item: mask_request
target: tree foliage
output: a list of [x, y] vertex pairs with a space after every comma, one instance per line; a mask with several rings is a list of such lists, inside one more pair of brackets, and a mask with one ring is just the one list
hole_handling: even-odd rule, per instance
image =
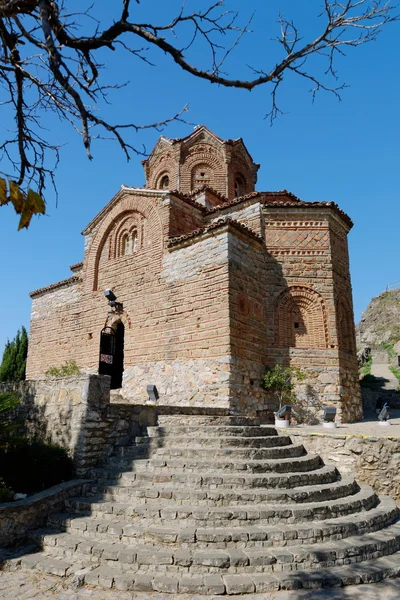
[[15, 337], [11, 342], [8, 340], [5, 346], [2, 362], [0, 366], [0, 381], [7, 382], [25, 380], [26, 362], [28, 347], [28, 333], [23, 325], [20, 331], [19, 329]]
[[[391, 0], [322, 0], [319, 31], [309, 39], [291, 19], [279, 14], [276, 41], [280, 50], [278, 59], [265, 57], [260, 65], [262, 53], [253, 58], [254, 64], [250, 66], [251, 77], [245, 80], [226, 73], [227, 61], [256, 21], [251, 15], [251, 1], [240, 13], [226, 8], [223, 0], [205, 0], [194, 3], [203, 8], [192, 9], [193, 4], [182, 0], [168, 0], [168, 8], [173, 16], [165, 22], [158, 22], [151, 5], [146, 16], [140, 0], [114, 0], [113, 9], [118, 16], [106, 24], [101, 19], [102, 3], [95, 0], [90, 8], [74, 12], [72, 0], [0, 0], [0, 80], [3, 85], [3, 104], [11, 106], [15, 124], [8, 138], [0, 143], [0, 159], [5, 158], [11, 169], [0, 180], [0, 206], [11, 201], [16, 212], [21, 215], [20, 228], [28, 226], [32, 215], [44, 213], [43, 197], [48, 180], [54, 185], [54, 171], [59, 159], [59, 147], [52, 143], [43, 126], [41, 118], [45, 111], [52, 111], [63, 122], [67, 122], [80, 134], [88, 157], [92, 157], [91, 149], [93, 137], [107, 137], [116, 140], [129, 160], [132, 152], [140, 152], [130, 141], [129, 132], [151, 127], [158, 127], [173, 119], [181, 119], [183, 110], [167, 120], [143, 125], [137, 121], [128, 123], [111, 122], [102, 118], [100, 110], [110, 88], [118, 89], [126, 82], [105, 80], [102, 61], [108, 52], [115, 51], [153, 66], [153, 54], [164, 53], [180, 68], [194, 76], [223, 86], [251, 90], [262, 85], [270, 85], [272, 100], [270, 115], [272, 121], [281, 111], [277, 102], [277, 92], [289, 72], [311, 82], [313, 95], [322, 89], [338, 96], [345, 83], [338, 81], [335, 59], [348, 48], [360, 46], [375, 39], [384, 26], [397, 18]], [[271, 32], [264, 31], [266, 40], [270, 39], [275, 24], [271, 24]], [[208, 48], [208, 68], [202, 65]], [[193, 53], [193, 48], [201, 48], [201, 52]], [[127, 71], [132, 71], [132, 66], [127, 64]]]
[[285, 367], [280, 364], [276, 364], [273, 368], [268, 368], [263, 380], [263, 387], [271, 392], [275, 397], [279, 403], [279, 408], [281, 408], [284, 403], [290, 404], [294, 404], [296, 400], [296, 397], [294, 392], [296, 384], [305, 380], [306, 374], [301, 369], [294, 367]]
[[[18, 425], [12, 423], [7, 420], [0, 420], [0, 450], [4, 450], [8, 445], [11, 440], [11, 435], [18, 427]], [[13, 409], [21, 400], [13, 393], [2, 393], [0, 396], [0, 413], [7, 412]]]

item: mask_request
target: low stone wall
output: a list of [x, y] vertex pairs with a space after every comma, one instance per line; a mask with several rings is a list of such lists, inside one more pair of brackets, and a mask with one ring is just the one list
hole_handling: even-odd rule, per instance
[[105, 376], [91, 375], [31, 381], [25, 381], [13, 384], [0, 384], [0, 392], [13, 391], [23, 400], [9, 416], [10, 420], [20, 424], [22, 433], [30, 439], [34, 438], [59, 445], [69, 452], [74, 461], [77, 475], [84, 478], [90, 468], [96, 465], [104, 454], [104, 446], [107, 442], [110, 424], [107, 415], [110, 393], [110, 378]]
[[378, 494], [392, 496], [400, 505], [400, 471], [399, 467], [400, 449], [400, 437], [373, 437], [354, 434], [350, 435], [315, 433], [305, 433], [297, 430], [287, 429], [286, 431], [292, 438], [294, 443], [302, 443], [308, 452], [319, 454], [326, 463], [335, 464], [342, 474], [353, 474], [359, 483], [364, 483], [372, 486]]
[[147, 426], [156, 424], [158, 415], [168, 414], [229, 414], [228, 408], [185, 407], [151, 404], [130, 404], [118, 393], [113, 392], [112, 402], [110, 402], [110, 378], [106, 376], [92, 375], [83, 375], [78, 377], [74, 377], [21, 382], [13, 384], [0, 383], [0, 392], [13, 391], [22, 399], [21, 403], [8, 415], [9, 419], [22, 425], [18, 431], [31, 439], [35, 439], [56, 444], [66, 449], [74, 460], [76, 473], [80, 477], [86, 477], [92, 468], [97, 466], [119, 446], [132, 443], [135, 437], [144, 434]]
[[52, 512], [63, 510], [65, 499], [71, 496], [80, 495], [82, 486], [87, 481], [81, 480], [74, 480], [53, 487], [40, 493], [33, 495], [26, 499], [14, 502], [0, 503], [0, 547], [7, 547], [22, 543], [26, 537], [28, 531], [34, 529], [38, 528], [44, 525], [48, 516]]

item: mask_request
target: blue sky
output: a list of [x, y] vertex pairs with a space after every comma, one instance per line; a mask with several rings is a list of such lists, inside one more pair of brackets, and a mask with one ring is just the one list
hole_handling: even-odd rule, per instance
[[[279, 102], [285, 112], [272, 127], [264, 118], [270, 107], [270, 89], [267, 85], [250, 92], [222, 88], [194, 78], [178, 69], [170, 59], [156, 52], [150, 55], [157, 65], [153, 68], [125, 53], [104, 53], [103, 58], [107, 63], [106, 80], [130, 81], [124, 89], [111, 93], [105, 115], [115, 121], [145, 123], [170, 116], [189, 102], [188, 120], [195, 124], [205, 124], [223, 139], [242, 137], [255, 161], [261, 163], [257, 188], [261, 190], [288, 189], [304, 200], [336, 201], [356, 221], [349, 240], [355, 313], [357, 321], [371, 298], [384, 290], [387, 284], [400, 279], [399, 256], [399, 199], [400, 179], [399, 156], [400, 124], [399, 116], [400, 90], [398, 38], [400, 23], [388, 26], [376, 42], [350, 51], [339, 63], [339, 73], [349, 86], [342, 94], [343, 102], [323, 93], [312, 103], [308, 84], [293, 77], [285, 77]], [[140, 187], [144, 182], [141, 157], [135, 157], [128, 163], [115, 143], [97, 140], [93, 144], [94, 161], [88, 161], [79, 138], [72, 129], [44, 116], [53, 140], [63, 144], [60, 163], [56, 175], [59, 194], [57, 207], [53, 193], [48, 194], [47, 215], [33, 220], [29, 229], [17, 232], [18, 218], [10, 207], [0, 208], [1, 276], [3, 290], [0, 296], [0, 310], [3, 317], [0, 332], [0, 355], [7, 338], [11, 339], [22, 324], [29, 326], [31, 302], [28, 295], [30, 291], [70, 276], [69, 265], [81, 261], [83, 254], [83, 238], [79, 233], [124, 183]], [[243, 18], [256, 9], [252, 30], [230, 59], [227, 68], [231, 75], [250, 76], [246, 64], [258, 68], [273, 64], [278, 51], [269, 39], [277, 34], [276, 14], [280, 8], [299, 22], [306, 40], [317, 31], [318, 21], [310, 16], [318, 14], [321, 2], [312, 0], [303, 11], [304, 3], [274, 0], [270, 2], [229, 0], [228, 6], [242, 6]], [[159, 21], [181, 2], [155, 0], [141, 4], [142, 15], [156, 14]], [[151, 130], [131, 136], [133, 143], [150, 151], [161, 133]], [[180, 137], [189, 134], [194, 126], [176, 123], [161, 132], [168, 137]], [[204, 67], [207, 63], [204, 46], [192, 49], [192, 59]], [[98, 2], [98, 16], [105, 20], [111, 16], [111, 9]], [[3, 107], [0, 135], [4, 135], [4, 127], [13, 127]], [[188, 6], [206, 5], [206, 1], [189, 0]]]

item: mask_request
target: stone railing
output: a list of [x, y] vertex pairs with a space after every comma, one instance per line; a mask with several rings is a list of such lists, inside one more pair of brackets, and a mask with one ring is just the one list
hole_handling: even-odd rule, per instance
[[53, 487], [22, 500], [0, 504], [0, 547], [6, 547], [23, 542], [29, 530], [35, 529], [44, 525], [48, 516], [52, 512], [63, 510], [65, 499], [71, 496], [80, 495], [82, 486], [87, 481], [81, 480], [73, 480]]

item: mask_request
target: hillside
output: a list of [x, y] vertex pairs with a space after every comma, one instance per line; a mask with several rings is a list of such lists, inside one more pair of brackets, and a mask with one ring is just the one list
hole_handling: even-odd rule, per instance
[[400, 288], [395, 290], [387, 291], [372, 299], [367, 308], [362, 314], [361, 321], [356, 325], [357, 341], [358, 348], [373, 347], [377, 347], [383, 344], [387, 344], [396, 345], [400, 339]]

